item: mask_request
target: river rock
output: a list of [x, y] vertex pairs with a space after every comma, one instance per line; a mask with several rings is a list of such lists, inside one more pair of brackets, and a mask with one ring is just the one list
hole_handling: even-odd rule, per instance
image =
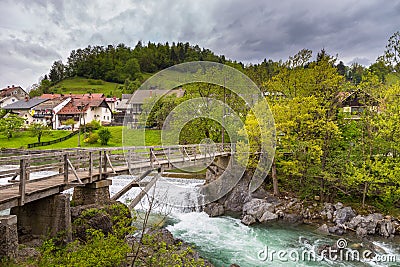
[[265, 212], [259, 220], [261, 223], [265, 223], [273, 221], [276, 221], [278, 219], [278, 215], [275, 214], [269, 211], [265, 211]]
[[205, 206], [204, 211], [205, 212], [211, 217], [215, 217], [223, 215], [225, 211], [224, 206], [222, 204], [215, 202], [213, 203], [211, 203]]
[[241, 222], [246, 225], [250, 225], [255, 223], [256, 221], [256, 219], [251, 215], [246, 215], [242, 218]]
[[325, 224], [324, 224], [318, 228], [317, 231], [324, 234], [329, 234], [329, 230], [327, 225]]
[[342, 228], [336, 225], [328, 228], [329, 233], [339, 235], [343, 235], [345, 232], [346, 231]]
[[335, 204], [334, 207], [336, 210], [342, 209], [343, 208], [343, 204], [340, 202], [339, 202]]
[[395, 231], [394, 225], [393, 225], [391, 220], [389, 219], [385, 219], [379, 222], [380, 226], [378, 229], [380, 234], [381, 235], [385, 237], [389, 237], [394, 235]]
[[275, 206], [272, 204], [263, 199], [253, 199], [243, 205], [243, 213], [246, 215], [251, 215], [256, 219], [260, 221], [261, 217], [263, 216], [266, 211], [268, 211], [272, 214], [275, 210]]
[[361, 227], [357, 227], [356, 231], [356, 235], [361, 238], [366, 237], [368, 233], [366, 229]]
[[[356, 216], [355, 212], [354, 211], [351, 207], [345, 207], [336, 210], [335, 215], [334, 222], [336, 222], [338, 224], [344, 224], [344, 223], [349, 221]], [[340, 203], [341, 205], [340, 201], [337, 205]]]
[[377, 229], [378, 223], [379, 221], [383, 219], [383, 218], [382, 214], [378, 213], [373, 213], [375, 214], [370, 214], [364, 218], [363, 222], [361, 222], [360, 227], [362, 227], [366, 229], [369, 235], [370, 234], [375, 234]]
[[282, 220], [291, 224], [300, 224], [304, 222], [303, 217], [302, 215], [294, 213], [285, 213], [283, 216]]
[[364, 217], [360, 215], [357, 215], [357, 216], [351, 219], [350, 222], [347, 223], [347, 226], [352, 229], [356, 229], [359, 224], [364, 221]]

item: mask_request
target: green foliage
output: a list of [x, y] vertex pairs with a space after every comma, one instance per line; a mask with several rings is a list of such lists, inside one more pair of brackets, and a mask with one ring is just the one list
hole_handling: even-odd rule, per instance
[[34, 84], [33, 87], [29, 93], [30, 98], [31, 97], [34, 97], [39, 96], [46, 93], [50, 93], [50, 88], [52, 84], [50, 80], [46, 77], [48, 76], [46, 74], [45, 76], [40, 82], [40, 84]]
[[101, 145], [107, 145], [108, 143], [108, 142], [112, 136], [111, 131], [107, 128], [103, 128], [98, 131], [98, 135], [100, 139]]
[[87, 131], [91, 131], [98, 130], [101, 126], [101, 125], [100, 121], [96, 120], [92, 120], [90, 123], [86, 123], [85, 127]]
[[[50, 72], [55, 82], [61, 74], [67, 77], [74, 77], [76, 76], [93, 79], [100, 79], [110, 82], [123, 83], [128, 79], [134, 83], [130, 89], [125, 88], [125, 90], [131, 90], [137, 86], [137, 84], [143, 82], [143, 78], [142, 73], [153, 73], [179, 63], [205, 60], [224, 63], [226, 58], [217, 56], [208, 49], [201, 49], [197, 46], [192, 46], [188, 43], [179, 43], [170, 45], [167, 43], [163, 44], [159, 43], [157, 44], [149, 42], [145, 47], [140, 41], [133, 49], [122, 44], [116, 46], [110, 45], [106, 47], [100, 46], [89, 46], [83, 49], [72, 50], [67, 60], [67, 64], [59, 66], [59, 62], [55, 62]], [[61, 68], [65, 71], [60, 72]]]
[[37, 142], [41, 142], [41, 140], [42, 136], [48, 134], [49, 132], [49, 127], [41, 123], [31, 123], [28, 127], [28, 131], [30, 131], [32, 135], [32, 136], [37, 137]]
[[[163, 97], [157, 101], [152, 97], [147, 99], [143, 106], [143, 111], [142, 116], [149, 115], [146, 122], [146, 126], [155, 127], [161, 129], [166, 118], [171, 112], [182, 100], [173, 94]], [[152, 110], [149, 109], [152, 107]]]
[[84, 142], [89, 144], [93, 144], [97, 143], [97, 142], [99, 139], [99, 135], [96, 133], [90, 133], [87, 139], [86, 137], [84, 140]]
[[6, 110], [2, 109], [0, 109], [0, 119], [4, 117], [7, 113]]
[[19, 129], [24, 125], [25, 119], [13, 114], [11, 114], [7, 116], [0, 119], [0, 132], [2, 132], [6, 135], [8, 139], [12, 138], [15, 131]]
[[[138, 254], [135, 260], [135, 266], [152, 266], [161, 267], [190, 266], [204, 266], [204, 260], [196, 257], [192, 248], [183, 246], [182, 243], [174, 244], [170, 244], [165, 242], [162, 237], [160, 232], [155, 231], [155, 232], [149, 234], [145, 234], [142, 240], [142, 243], [138, 251]], [[136, 251], [138, 244], [134, 244], [133, 251]]]
[[51, 239], [45, 242], [42, 247], [41, 256], [37, 263], [38, 266], [108, 266], [121, 266], [126, 263], [126, 256], [130, 249], [130, 248], [123, 239], [121, 239], [114, 235], [105, 236], [100, 230], [90, 230], [87, 234], [88, 238], [86, 242], [75, 241], [69, 244], [64, 248], [55, 245], [55, 241]]

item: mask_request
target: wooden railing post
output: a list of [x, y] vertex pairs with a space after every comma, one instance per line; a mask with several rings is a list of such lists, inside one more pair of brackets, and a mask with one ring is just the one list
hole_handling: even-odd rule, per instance
[[99, 154], [99, 180], [103, 179], [102, 178], [102, 152], [100, 149]]
[[149, 150], [149, 154], [150, 164], [152, 168], [153, 166], [153, 161], [154, 163], [153, 154], [153, 149], [151, 146]]
[[31, 180], [30, 179], [30, 171], [28, 169], [30, 166], [30, 160], [28, 160], [30, 159], [26, 160], [25, 165], [26, 165], [25, 169], [26, 171], [25, 176], [27, 181]]
[[67, 184], [68, 184], [68, 171], [69, 167], [68, 162], [68, 154], [64, 154], [64, 183]]
[[107, 152], [108, 151], [104, 150], [104, 156], [103, 154], [104, 159], [103, 160], [104, 162], [103, 165], [104, 163], [103, 170], [105, 174], [107, 171]]
[[92, 183], [93, 181], [93, 152], [91, 151], [89, 151], [89, 182]]
[[128, 168], [128, 171], [130, 174], [131, 170], [131, 165], [132, 155], [132, 151], [128, 149], [127, 154], [128, 152], [128, 158], [127, 156], [128, 160], [127, 164]]
[[171, 160], [170, 155], [171, 151], [170, 153], [171, 148], [169, 146], [167, 152], [168, 150], [167, 154], [168, 153], [167, 157], [168, 165], [168, 169], [171, 168]]
[[20, 180], [19, 189], [20, 199], [19, 204], [20, 206], [24, 205], [25, 201], [25, 195], [26, 177], [26, 159], [21, 159], [20, 162]]

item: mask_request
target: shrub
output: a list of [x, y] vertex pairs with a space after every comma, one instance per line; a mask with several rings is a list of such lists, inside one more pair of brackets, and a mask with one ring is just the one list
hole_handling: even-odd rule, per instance
[[101, 127], [101, 123], [99, 122], [100, 121], [95, 120], [91, 121], [92, 122], [86, 124], [85, 126], [87, 131], [90, 131], [97, 130]]
[[96, 133], [90, 133], [88, 138], [87, 138], [83, 141], [86, 143], [92, 144], [97, 143], [97, 142], [99, 139], [99, 135]]
[[112, 136], [112, 135], [109, 129], [105, 128], [103, 128], [99, 130], [98, 134], [100, 139], [101, 145], [107, 145], [108, 143], [108, 142]]

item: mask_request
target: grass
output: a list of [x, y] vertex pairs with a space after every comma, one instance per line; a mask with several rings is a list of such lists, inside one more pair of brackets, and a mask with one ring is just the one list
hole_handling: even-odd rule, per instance
[[117, 83], [107, 82], [102, 80], [88, 79], [80, 77], [75, 77], [73, 78], [69, 78], [65, 79], [53, 86], [50, 90], [55, 93], [70, 94], [68, 93], [77, 94], [82, 94], [91, 92], [92, 93], [102, 93], [107, 96], [112, 97], [112, 96], [121, 97], [122, 92], [120, 87], [124, 86]]
[[[81, 77], [75, 77], [71, 78], [66, 78], [50, 88], [53, 93], [70, 94], [68, 93], [77, 94], [82, 94], [91, 92], [92, 93], [103, 93], [106, 97], [111, 97], [115, 96], [116, 97], [121, 98], [122, 94], [123, 84], [116, 83], [103, 81], [104, 80], [89, 79]], [[145, 81], [154, 74], [148, 73], [141, 73]]]
[[[31, 132], [25, 131], [21, 131], [23, 132], [15, 132], [12, 138], [8, 139], [7, 138], [2, 132], [0, 135], [0, 148], [26, 148], [28, 144], [37, 142], [37, 137], [32, 136]], [[63, 137], [69, 134], [71, 132], [67, 131], [63, 131], [59, 130], [57, 131], [51, 131], [47, 134], [43, 136], [42, 135], [41, 141], [43, 142], [52, 140]]]
[[[37, 138], [32, 136], [30, 132], [17, 132], [9, 141], [6, 136], [2, 134], [0, 136], [0, 148], [27, 148], [27, 144], [37, 142]], [[32, 149], [39, 149], [43, 150], [48, 149], [52, 149], [73, 148], [78, 147], [78, 134], [69, 139], [59, 143], [54, 144], [47, 146], [37, 147]], [[106, 147], [122, 147], [122, 126], [115, 126], [113, 127], [106, 127], [111, 131], [112, 137]], [[146, 130], [146, 145], [161, 145], [161, 130]], [[62, 137], [67, 135], [71, 132], [67, 131], [53, 130], [48, 134], [42, 137], [42, 141], [48, 141]], [[139, 132], [140, 130], [132, 130], [132, 138], [130, 138], [130, 144], [139, 146], [144, 145], [140, 143]], [[89, 144], [84, 142], [84, 137], [83, 132], [80, 137], [81, 139], [81, 147], [102, 147], [100, 142], [93, 144]]]
[[[114, 126], [112, 127], [106, 127], [111, 131], [112, 136], [106, 147], [123, 147], [122, 138], [122, 126]], [[37, 148], [40, 149], [50, 149], [71, 148], [78, 147], [78, 135], [76, 135], [71, 138], [62, 142], [55, 144]], [[161, 142], [161, 130], [146, 130], [146, 145], [159, 145]], [[103, 147], [100, 142], [93, 144], [89, 144], [84, 142], [84, 136], [85, 135], [81, 134], [80, 138], [81, 147], [85, 148], [94, 147]], [[140, 139], [133, 136], [131, 143], [132, 145], [136, 145], [141, 146]], [[133, 133], [137, 132], [139, 137], [139, 130], [134, 130]]]

